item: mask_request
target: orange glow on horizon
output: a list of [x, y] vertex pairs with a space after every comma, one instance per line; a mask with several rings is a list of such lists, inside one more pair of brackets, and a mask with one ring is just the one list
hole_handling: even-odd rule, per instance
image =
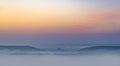
[[[42, 0], [39, 1], [35, 0], [36, 1], [31, 0], [30, 2], [27, 0], [18, 1], [12, 0], [14, 1], [9, 3], [3, 2], [5, 3], [0, 3], [0, 31], [5, 31], [22, 32], [42, 32], [42, 31], [49, 32], [69, 32], [104, 32], [115, 31], [119, 30], [120, 26], [119, 28], [120, 23], [118, 23], [120, 16], [120, 14], [116, 13], [113, 11], [109, 13], [105, 13], [108, 12], [103, 9], [96, 11], [98, 9], [89, 9], [91, 8], [86, 5], [85, 6], [81, 5], [77, 5], [72, 3], [63, 3], [59, 4], [55, 2], [56, 3], [50, 3], [45, 1], [44, 3], [41, 3]], [[114, 24], [112, 23], [115, 22]], [[116, 27], [111, 27], [114, 26]], [[38, 2], [40, 3], [37, 3]]]

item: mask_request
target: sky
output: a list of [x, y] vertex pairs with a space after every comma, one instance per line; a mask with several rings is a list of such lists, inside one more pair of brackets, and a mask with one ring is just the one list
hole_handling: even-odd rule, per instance
[[14, 44], [19, 45], [23, 44], [38, 45], [52, 45], [50, 46], [57, 45], [72, 45], [70, 44], [90, 45], [94, 44], [101, 45], [109, 45], [113, 44], [113, 45], [117, 44], [120, 45], [120, 0], [0, 0], [0, 43], [1, 45], [10, 44]]

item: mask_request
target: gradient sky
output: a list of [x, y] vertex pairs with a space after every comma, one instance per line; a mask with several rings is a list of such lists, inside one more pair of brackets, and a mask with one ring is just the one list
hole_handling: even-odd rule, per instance
[[48, 45], [69, 44], [82, 44], [80, 45], [89, 44], [120, 44], [120, 0], [0, 0], [0, 44], [23, 44], [42, 45]]

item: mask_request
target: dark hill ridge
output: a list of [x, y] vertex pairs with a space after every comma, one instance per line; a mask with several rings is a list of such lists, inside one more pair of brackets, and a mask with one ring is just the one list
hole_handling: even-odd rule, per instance
[[81, 49], [82, 50], [120, 50], [120, 46], [94, 46], [90, 47]]
[[0, 45], [0, 50], [13, 50], [11, 51], [15, 50], [28, 51], [80, 51], [78, 52], [83, 51], [90, 51], [103, 50], [113, 50], [111, 51], [116, 50], [114, 51], [119, 50], [120, 50], [120, 46], [94, 46], [83, 48], [74, 48], [76, 47], [72, 48], [65, 48], [67, 47], [61, 48], [49, 48], [51, 49], [47, 48], [44, 48], [40, 49], [42, 48], [38, 48], [31, 46], [4, 46]]
[[0, 50], [17, 50], [30, 51], [40, 51], [41, 49], [30, 46], [0, 46]]

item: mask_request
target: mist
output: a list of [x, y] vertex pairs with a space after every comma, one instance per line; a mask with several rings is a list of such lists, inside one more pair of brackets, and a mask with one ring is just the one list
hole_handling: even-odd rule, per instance
[[109, 55], [105, 54], [106, 55], [82, 55], [76, 56], [72, 55], [74, 56], [70, 55], [72, 56], [57, 55], [1, 55], [0, 58], [0, 62], [1, 66], [118, 66], [120, 65], [119, 60], [120, 62], [120, 56], [118, 55], [111, 55], [113, 54]]

